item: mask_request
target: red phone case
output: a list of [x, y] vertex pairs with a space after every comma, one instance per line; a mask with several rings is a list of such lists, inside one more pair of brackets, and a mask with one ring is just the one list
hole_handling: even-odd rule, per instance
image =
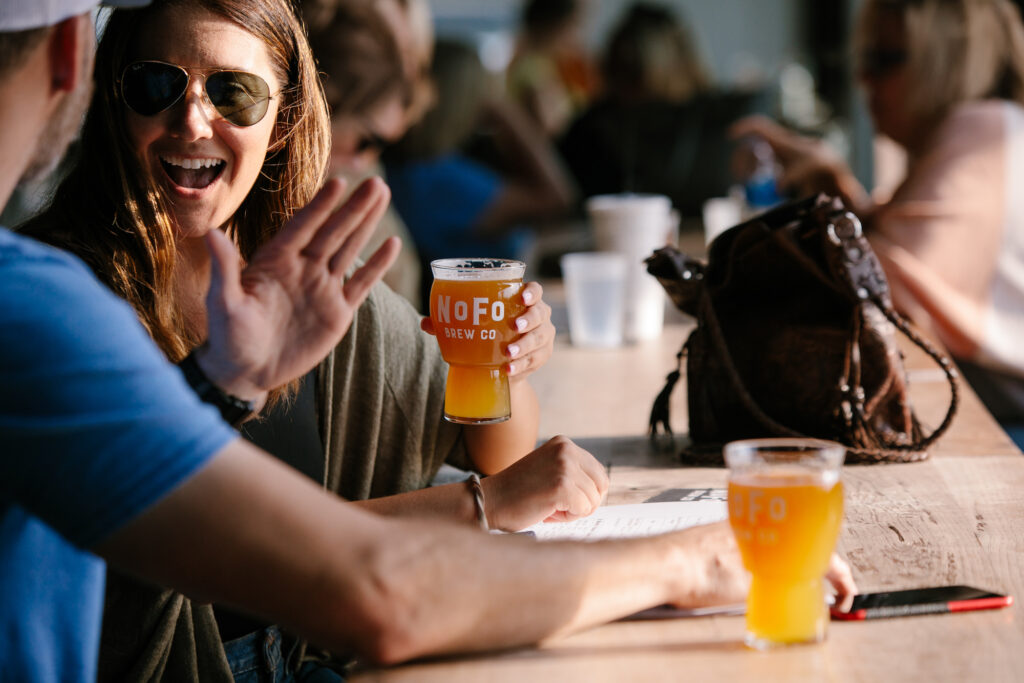
[[831, 608], [831, 615], [833, 619], [845, 621], [855, 621], [878, 618], [886, 618], [919, 615], [970, 611], [1001, 608], [1012, 605], [1013, 600], [1012, 596], [996, 596], [964, 600], [906, 605], [866, 608], [848, 612], [839, 611], [835, 608]]

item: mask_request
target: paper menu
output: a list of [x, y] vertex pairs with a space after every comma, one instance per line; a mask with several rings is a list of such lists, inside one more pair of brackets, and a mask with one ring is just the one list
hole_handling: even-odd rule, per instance
[[524, 530], [533, 533], [538, 540], [577, 540], [592, 541], [605, 539], [649, 536], [727, 519], [727, 506], [725, 500], [699, 500], [691, 501], [657, 502], [627, 505], [602, 506], [591, 515], [585, 518], [566, 523], [538, 523]]

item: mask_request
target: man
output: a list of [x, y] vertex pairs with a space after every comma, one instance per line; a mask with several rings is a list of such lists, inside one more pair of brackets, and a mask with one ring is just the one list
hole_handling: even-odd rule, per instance
[[[240, 439], [188, 389], [179, 371], [165, 362], [127, 306], [108, 293], [74, 258], [0, 229], [0, 643], [0, 671], [13, 681], [91, 680], [95, 677], [104, 559], [122, 569], [202, 599], [230, 603], [293, 628], [319, 644], [389, 663], [428, 653], [489, 649], [532, 643], [664, 602], [693, 606], [740, 599], [745, 581], [728, 529], [719, 524], [651, 539], [599, 544], [535, 544], [527, 539], [489, 537], [462, 525], [383, 518], [355, 509]], [[232, 244], [219, 233], [209, 237], [216, 265], [209, 300], [210, 338], [197, 355], [198, 368], [219, 393], [258, 403], [269, 387], [308, 371], [348, 328], [353, 312], [396, 255], [397, 243], [390, 240], [349, 279], [341, 280], [386, 202], [386, 189], [375, 183], [336, 213], [342, 185], [332, 182], [248, 268], [256, 270], [241, 278]], [[4, 0], [0, 8], [0, 206], [25, 173], [44, 171], [60, 155], [86, 103], [93, 43], [92, 0]], [[539, 451], [551, 459], [566, 459], [579, 451], [569, 440], [555, 439]], [[551, 500], [550, 513], [570, 510], [572, 502]], [[270, 295], [257, 285], [268, 277], [279, 278]], [[472, 511], [475, 502], [468, 486], [465, 504]]]

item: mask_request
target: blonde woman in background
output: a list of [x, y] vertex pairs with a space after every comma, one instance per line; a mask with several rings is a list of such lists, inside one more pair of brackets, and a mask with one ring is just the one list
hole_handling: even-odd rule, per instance
[[737, 124], [735, 135], [761, 134], [773, 147], [783, 167], [782, 183], [798, 194], [822, 190], [841, 195], [864, 219], [870, 239], [886, 270], [896, 306], [943, 343], [960, 364], [970, 384], [1019, 445], [1024, 444], [1024, 260], [1024, 32], [1017, 9], [1008, 0], [869, 0], [862, 10], [855, 40], [859, 71], [876, 130], [904, 148], [908, 156], [907, 174], [888, 202], [876, 204], [842, 161], [818, 142], [800, 137], [763, 118]]

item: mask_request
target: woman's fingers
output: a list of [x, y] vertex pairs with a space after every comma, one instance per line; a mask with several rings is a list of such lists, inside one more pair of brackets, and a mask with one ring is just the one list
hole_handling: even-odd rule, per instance
[[353, 230], [345, 235], [335, 234], [328, 244], [328, 249], [332, 249], [329, 265], [330, 272], [335, 275], [342, 276], [357, 258], [360, 252], [369, 239], [387, 209], [390, 199], [390, 189], [378, 178], [373, 178], [364, 183], [372, 188], [374, 200], [366, 212], [361, 215]]
[[524, 287], [521, 295], [524, 304], [528, 307], [542, 300], [543, 292], [542, 286], [536, 282], [528, 282]]
[[364, 300], [372, 286], [379, 282], [398, 256], [402, 244], [398, 237], [392, 236], [383, 243], [366, 262], [363, 266], [356, 270], [352, 277], [347, 280], [343, 287], [344, 297], [353, 308], [358, 307]]
[[541, 326], [529, 333], [521, 336], [507, 347], [506, 354], [510, 360], [507, 370], [508, 376], [517, 376], [537, 369], [545, 364], [552, 354], [555, 330], [548, 320]]
[[343, 179], [333, 178], [327, 181], [324, 186], [305, 207], [295, 213], [282, 230], [272, 241], [283, 247], [287, 246], [298, 251], [304, 251], [316, 236], [320, 228], [333, 213], [344, 194], [347, 184]]
[[[302, 255], [309, 259], [319, 262], [328, 260], [334, 255], [340, 245], [362, 225], [367, 214], [372, 210], [385, 186], [379, 179], [372, 178], [362, 183], [339, 208], [338, 204], [343, 193], [327, 190], [340, 187], [332, 179], [307, 207], [295, 215], [289, 223], [289, 228], [297, 221], [302, 227], [295, 231], [295, 244], [299, 244]], [[324, 202], [331, 201], [329, 209], [325, 211]], [[299, 234], [306, 243], [300, 244]]]

